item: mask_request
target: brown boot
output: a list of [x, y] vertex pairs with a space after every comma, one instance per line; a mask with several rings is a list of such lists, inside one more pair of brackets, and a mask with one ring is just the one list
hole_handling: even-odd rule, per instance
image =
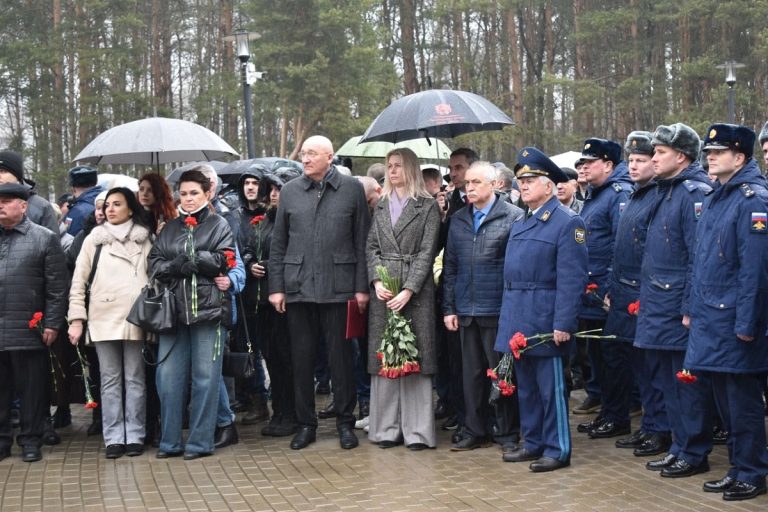
[[262, 395], [253, 395], [252, 398], [251, 404], [241, 420], [241, 424], [246, 425], [254, 424], [270, 419], [270, 414], [266, 398]]

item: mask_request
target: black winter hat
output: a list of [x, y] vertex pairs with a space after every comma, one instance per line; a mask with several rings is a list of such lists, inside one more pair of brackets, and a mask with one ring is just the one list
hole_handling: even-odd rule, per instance
[[0, 169], [6, 170], [15, 176], [20, 183], [23, 183], [23, 160], [20, 154], [11, 150], [0, 151]]

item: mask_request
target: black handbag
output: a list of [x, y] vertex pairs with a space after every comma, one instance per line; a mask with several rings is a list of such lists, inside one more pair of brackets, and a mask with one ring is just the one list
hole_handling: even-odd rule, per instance
[[164, 286], [154, 279], [154, 272], [135, 301], [125, 321], [142, 328], [145, 332], [160, 333], [168, 333], [175, 330], [176, 316], [174, 295], [168, 287]]
[[238, 302], [243, 313], [243, 323], [247, 344], [247, 352], [237, 352], [227, 351], [223, 353], [222, 368], [222, 374], [227, 377], [242, 378], [249, 378], [254, 375], [256, 371], [255, 364], [255, 355], [253, 351], [248, 328], [244, 313], [242, 298], [238, 295]]

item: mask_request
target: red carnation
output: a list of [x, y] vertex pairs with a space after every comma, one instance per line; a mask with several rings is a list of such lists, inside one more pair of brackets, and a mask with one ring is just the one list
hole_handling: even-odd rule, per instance
[[379, 350], [376, 354], [377, 359], [380, 361], [382, 361], [384, 357], [384, 354], [380, 351]]
[[637, 301], [630, 303], [627, 308], [628, 313], [631, 315], [637, 316], [639, 313], [640, 306], [640, 302], [638, 299]]
[[98, 407], [98, 403], [92, 400], [90, 400], [86, 402], [85, 407], [87, 409], [94, 409]]
[[254, 226], [259, 224], [261, 222], [266, 218], [265, 215], [256, 215], [251, 219], [250, 224], [254, 225]]
[[676, 376], [679, 381], [686, 384], [694, 383], [698, 380], [696, 376], [692, 374], [689, 370], [685, 369], [677, 372]]
[[589, 293], [593, 292], [599, 288], [599, 286], [595, 283], [590, 283], [586, 286], [585, 293], [585, 294], [589, 294]]
[[186, 217], [184, 221], [185, 225], [191, 229], [192, 228], [196, 227], [198, 224], [197, 220], [193, 215], [192, 217], [191, 215]]
[[498, 376], [496, 372], [492, 369], [487, 369], [486, 376], [495, 381], [496, 380], [498, 380]]
[[35, 312], [32, 318], [29, 322], [29, 328], [32, 329], [36, 328], [43, 317], [43, 313], [41, 312]]
[[227, 268], [231, 269], [236, 267], [238, 265], [237, 264], [234, 251], [228, 249], [223, 251], [223, 253], [226, 259]]
[[514, 352], [518, 350], [527, 346], [527, 340], [525, 336], [520, 332], [516, 332], [512, 337], [509, 342], [510, 349]]

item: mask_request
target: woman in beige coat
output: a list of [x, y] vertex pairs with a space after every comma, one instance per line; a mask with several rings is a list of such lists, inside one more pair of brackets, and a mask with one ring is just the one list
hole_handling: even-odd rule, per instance
[[[147, 281], [147, 257], [152, 246], [143, 210], [133, 193], [128, 188], [112, 188], [108, 193], [102, 208], [107, 222], [94, 228], [85, 239], [75, 267], [70, 293], [69, 322], [69, 340], [75, 346], [85, 330], [87, 343], [94, 343], [101, 368], [101, 399], [103, 430], [107, 458], [117, 458], [125, 454], [133, 456], [142, 454], [145, 431], [145, 393], [146, 389], [142, 351], [144, 335], [142, 330], [125, 321], [132, 305]], [[100, 246], [91, 288], [89, 304], [86, 310], [86, 292], [96, 253]]]

